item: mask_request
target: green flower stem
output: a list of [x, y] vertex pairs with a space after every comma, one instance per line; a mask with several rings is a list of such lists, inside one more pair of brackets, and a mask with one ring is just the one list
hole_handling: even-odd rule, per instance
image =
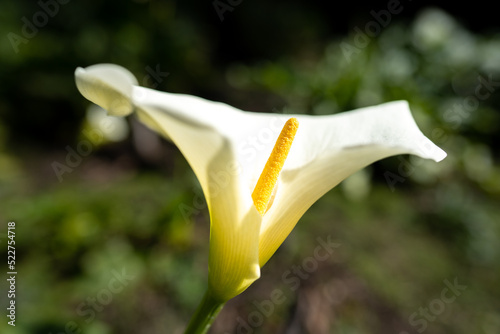
[[204, 296], [201, 302], [191, 320], [184, 334], [203, 334], [207, 333], [213, 322], [218, 314], [224, 306], [225, 302], [220, 302], [214, 299], [211, 295], [209, 291], [207, 291]]

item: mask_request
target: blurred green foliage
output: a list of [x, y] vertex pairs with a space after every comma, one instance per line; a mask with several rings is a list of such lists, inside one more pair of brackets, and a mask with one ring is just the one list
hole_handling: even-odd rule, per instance
[[[176, 148], [129, 121], [130, 138], [119, 142], [101, 141], [59, 183], [52, 162], [65, 162], [69, 147], [74, 149], [93, 125], [85, 115], [88, 103], [74, 88], [73, 69], [101, 62], [117, 63], [132, 70], [142, 84], [169, 91], [194, 94], [223, 101], [246, 110], [263, 112], [328, 114], [398, 99], [408, 100], [418, 124], [428, 137], [448, 152], [448, 157], [439, 164], [405, 156], [386, 159], [352, 176], [314, 205], [263, 271], [263, 277], [225, 307], [214, 327], [212, 333], [238, 333], [238, 328], [278, 288], [286, 298], [261, 325], [250, 328], [255, 333], [360, 333], [415, 332], [423, 327], [410, 323], [410, 316], [440, 297], [446, 280], [464, 283], [467, 289], [426, 325], [429, 333], [497, 333], [500, 328], [500, 209], [499, 131], [500, 127], [500, 45], [497, 35], [472, 33], [443, 11], [428, 8], [410, 20], [394, 20], [363, 47], [356, 46], [356, 30], [347, 35], [326, 37], [326, 22], [318, 21], [319, 13], [291, 5], [274, 22], [267, 39], [255, 25], [258, 8], [245, 3], [225, 15], [238, 26], [229, 39], [220, 37], [221, 24], [209, 2], [194, 10], [193, 2], [153, 1], [93, 2], [71, 2], [60, 6], [57, 14], [15, 53], [8, 37], [0, 41], [0, 207], [0, 242], [4, 248], [6, 221], [16, 220], [17, 290], [18, 316], [15, 331], [2, 320], [1, 333], [181, 333], [203, 292], [207, 273], [208, 215], [193, 173]], [[341, 246], [293, 291], [282, 275], [314, 253], [318, 238], [331, 235]], [[23, 15], [29, 19], [42, 9], [34, 2], [3, 1], [0, 5], [2, 37], [11, 32], [21, 34]], [[117, 293], [109, 283], [123, 270], [132, 277]], [[344, 42], [359, 50], [347, 58], [341, 49]], [[168, 74], [157, 78], [151, 75], [157, 67]], [[148, 145], [137, 143], [137, 137], [148, 139]], [[1, 292], [2, 306], [8, 300]]]

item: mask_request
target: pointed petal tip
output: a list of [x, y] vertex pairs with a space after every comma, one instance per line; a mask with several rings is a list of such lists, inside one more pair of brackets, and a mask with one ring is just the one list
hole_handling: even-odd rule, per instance
[[416, 152], [417, 155], [423, 158], [430, 159], [434, 160], [435, 162], [439, 162], [443, 160], [447, 155], [447, 153], [439, 147], [432, 142], [432, 141], [425, 137], [424, 138], [422, 142], [418, 147], [418, 152]]
[[[435, 162], [439, 162], [443, 160], [447, 156], [446, 152], [436, 145], [429, 139], [425, 136], [423, 140], [419, 145], [417, 154], [423, 158], [430, 159], [434, 160]], [[406, 114], [413, 119], [411, 111], [409, 102], [406, 100], [397, 100], [385, 104], [395, 109], [392, 110], [404, 110], [408, 113]]]
[[436, 153], [433, 159], [437, 162], [439, 162], [445, 159], [447, 155], [447, 153], [443, 150], [439, 148]]

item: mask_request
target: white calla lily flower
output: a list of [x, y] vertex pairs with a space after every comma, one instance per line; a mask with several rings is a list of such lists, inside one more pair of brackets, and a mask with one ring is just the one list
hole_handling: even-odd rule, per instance
[[[134, 76], [127, 70], [117, 65], [102, 64], [79, 69], [75, 72], [77, 87], [86, 98], [106, 109], [110, 115], [123, 116], [135, 112], [142, 122], [174, 142], [192, 167], [202, 187], [210, 214], [209, 291], [214, 299], [223, 302], [239, 294], [260, 277], [260, 269], [284, 241], [306, 210], [323, 195], [353, 173], [378, 160], [398, 154], [412, 154], [437, 161], [442, 160], [447, 154], [423, 135], [413, 119], [407, 101], [398, 101], [327, 116], [285, 115], [245, 112], [225, 104], [187, 95], [161, 92], [139, 86]], [[257, 209], [252, 196], [263, 170], [271, 173], [275, 181], [263, 180], [265, 190], [269, 195], [263, 208]], [[282, 138], [287, 144], [284, 154], [270, 155], [284, 124], [293, 117], [292, 133], [284, 127]], [[265, 166], [268, 159], [270, 164], [281, 165], [276, 168]]]

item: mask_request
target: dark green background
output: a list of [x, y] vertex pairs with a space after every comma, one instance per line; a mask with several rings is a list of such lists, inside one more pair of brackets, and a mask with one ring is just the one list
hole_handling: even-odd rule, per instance
[[[211, 1], [71, 1], [50, 7], [53, 12], [31, 37], [22, 33], [26, 21], [43, 20], [44, 8], [36, 2], [5, 0], [0, 3], [0, 245], [4, 260], [0, 272], [6, 273], [6, 222], [16, 221], [17, 316], [15, 329], [7, 325], [6, 310], [2, 311], [1, 333], [181, 333], [203, 293], [207, 274], [208, 215], [197, 180], [177, 148], [129, 120], [130, 135], [118, 142], [98, 141], [59, 181], [53, 163], [67, 164], [68, 151], [80, 149], [86, 132], [95, 130], [85, 116], [90, 103], [76, 90], [73, 73], [76, 67], [102, 63], [117, 63], [131, 70], [141, 83], [160, 90], [198, 95], [257, 112], [329, 114], [399, 99], [409, 100], [416, 121], [426, 135], [449, 154], [441, 164], [405, 156], [384, 159], [348, 179], [313, 206], [264, 269], [262, 278], [224, 308], [211, 333], [498, 333], [500, 329], [500, 172], [499, 163], [500, 97], [500, 39], [497, 12], [489, 5], [478, 2], [446, 6], [417, 1], [402, 1], [386, 26], [363, 40], [360, 34], [390, 2], [327, 4], [323, 1], [282, 1], [244, 0], [225, 14], [222, 23]], [[299, 280], [290, 272], [313, 255], [319, 239], [329, 237], [341, 246], [315, 269]], [[451, 303], [443, 303], [442, 291], [455, 280], [465, 288]], [[283, 294], [280, 302], [263, 311], [259, 305], [269, 305], [275, 288]], [[3, 310], [8, 302], [4, 274], [0, 299]], [[24, 39], [17, 49], [11, 44], [12, 33]], [[341, 48], [358, 47], [352, 57], [346, 57]], [[150, 74], [155, 68], [164, 73], [157, 80]], [[112, 282], [122, 274], [121, 285]]]

